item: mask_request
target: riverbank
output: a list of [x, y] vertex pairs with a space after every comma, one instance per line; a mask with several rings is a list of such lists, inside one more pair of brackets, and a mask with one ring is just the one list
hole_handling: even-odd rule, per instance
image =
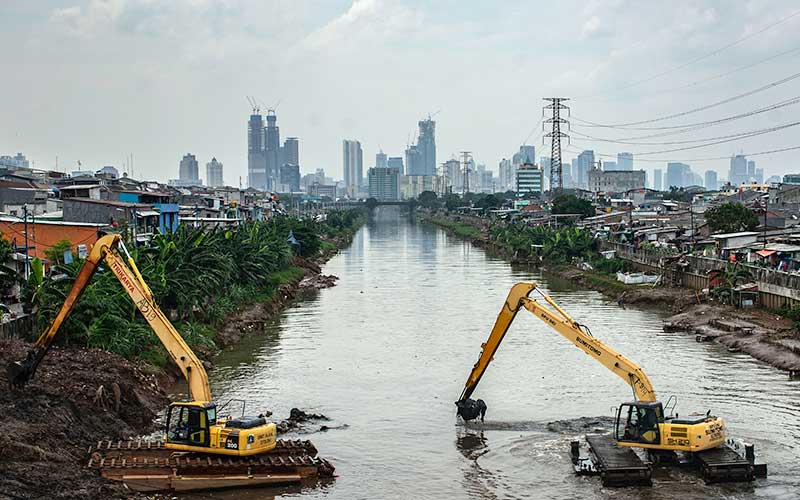
[[490, 239], [491, 225], [484, 219], [478, 217], [421, 212], [419, 216], [421, 220], [438, 225], [454, 235], [468, 240], [514, 263], [535, 265], [544, 271], [589, 289], [596, 290], [618, 301], [621, 307], [634, 304], [656, 307], [673, 315], [665, 321], [664, 331], [679, 331], [694, 335], [697, 341], [716, 341], [732, 351], [745, 353], [776, 368], [790, 372], [790, 376], [800, 375], [800, 333], [795, 329], [792, 321], [765, 310], [739, 309], [723, 305], [707, 294], [684, 288], [659, 286], [655, 287], [651, 284], [626, 285], [616, 280], [615, 275], [584, 266], [579, 268], [574, 265], [547, 263], [538, 258], [520, 258], [516, 251]]
[[[178, 371], [171, 361], [159, 366], [140, 359], [128, 359], [102, 349], [73, 346], [67, 347], [53, 346], [30, 382], [21, 390], [0, 392], [0, 402], [4, 409], [0, 422], [6, 431], [0, 436], [0, 498], [104, 499], [147, 498], [132, 493], [121, 485], [101, 479], [95, 470], [86, 469], [88, 447], [100, 440], [124, 440], [158, 431], [157, 418], [170, 402], [169, 388], [183, 387]], [[335, 284], [336, 277], [322, 274], [321, 265], [349, 244], [364, 221], [322, 239], [318, 255], [308, 259], [295, 255], [287, 268], [272, 274], [261, 287], [262, 293], [241, 305], [222, 323], [215, 333], [215, 348], [196, 345], [194, 349], [208, 370], [213, 368], [213, 357], [220, 348], [233, 345], [245, 335], [261, 330], [264, 322], [278, 314], [304, 290], [324, 288]], [[23, 359], [33, 343], [20, 340], [0, 340], [0, 367]]]

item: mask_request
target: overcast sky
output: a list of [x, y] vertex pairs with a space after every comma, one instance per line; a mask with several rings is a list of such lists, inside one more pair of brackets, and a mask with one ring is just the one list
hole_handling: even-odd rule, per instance
[[[800, 14], [696, 63], [688, 63], [800, 11], [797, 0], [729, 1], [702, 0], [649, 2], [614, 0], [539, 2], [526, 1], [264, 0], [89, 0], [4, 1], [0, 6], [0, 154], [25, 153], [40, 168], [54, 168], [57, 155], [60, 170], [73, 171], [78, 160], [93, 170], [109, 163], [121, 167], [128, 153], [134, 153], [135, 177], [165, 180], [177, 177], [179, 159], [188, 151], [197, 155], [205, 178], [205, 163], [215, 156], [224, 163], [226, 183], [246, 182], [246, 124], [250, 110], [247, 94], [271, 105], [280, 100], [277, 112], [282, 137], [299, 136], [301, 171], [311, 172], [320, 167], [341, 178], [343, 137], [362, 141], [366, 168], [373, 165], [378, 147], [390, 155], [401, 155], [409, 136], [416, 137], [416, 121], [435, 111], [438, 160], [443, 161], [462, 150], [471, 150], [476, 160], [497, 172], [497, 161], [512, 154], [525, 139], [542, 149], [539, 128], [530, 134], [541, 117], [542, 96], [570, 96], [573, 117], [604, 123], [632, 122], [679, 112], [740, 94], [800, 72]], [[688, 151], [648, 156], [676, 160], [724, 156], [800, 145], [800, 126], [778, 132]], [[731, 116], [800, 95], [800, 78], [727, 104], [653, 125], [681, 125]], [[734, 134], [793, 122], [799, 116], [800, 104], [686, 134], [644, 139], [652, 142], [683, 141]], [[800, 170], [799, 151], [752, 158], [770, 175]], [[574, 137], [573, 145], [604, 153], [657, 151], [681, 146], [618, 145]], [[603, 139], [650, 135], [645, 131], [574, 128]], [[728, 160], [690, 162], [695, 172], [714, 167], [727, 177]], [[650, 170], [660, 164], [635, 161], [635, 167]], [[711, 78], [754, 63], [761, 64], [717, 78]]]

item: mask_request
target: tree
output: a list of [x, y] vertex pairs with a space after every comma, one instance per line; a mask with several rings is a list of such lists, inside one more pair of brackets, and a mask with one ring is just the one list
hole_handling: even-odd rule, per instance
[[428, 208], [434, 208], [438, 203], [438, 198], [435, 192], [427, 190], [420, 193], [417, 199], [422, 206]]
[[719, 299], [724, 304], [732, 304], [733, 302], [735, 288], [741, 284], [751, 281], [753, 277], [749, 271], [738, 266], [738, 263], [734, 264], [729, 263], [725, 269], [717, 270], [713, 270], [709, 272], [710, 283], [709, 286], [711, 294]]
[[461, 206], [462, 202], [461, 198], [455, 194], [448, 194], [445, 199], [445, 206], [448, 211], [451, 211]]
[[488, 210], [490, 209], [494, 209], [500, 206], [503, 202], [498, 197], [493, 194], [489, 194], [484, 197], [478, 202], [478, 207], [483, 208]]
[[743, 231], [750, 231], [756, 228], [759, 222], [757, 216], [750, 210], [740, 203], [726, 203], [710, 209], [705, 212], [705, 218], [711, 231], [717, 233], [733, 233]]
[[71, 250], [72, 245], [70, 241], [66, 239], [62, 239], [49, 248], [44, 251], [45, 255], [50, 262], [51, 265], [59, 264], [64, 262], [64, 258], [65, 252]]
[[371, 197], [366, 200], [365, 204], [366, 208], [367, 208], [371, 211], [377, 207], [379, 203], [377, 199], [373, 197]]
[[587, 200], [580, 199], [573, 195], [561, 195], [554, 199], [552, 207], [552, 214], [579, 214], [580, 218], [589, 217], [595, 215], [595, 210], [591, 202]]

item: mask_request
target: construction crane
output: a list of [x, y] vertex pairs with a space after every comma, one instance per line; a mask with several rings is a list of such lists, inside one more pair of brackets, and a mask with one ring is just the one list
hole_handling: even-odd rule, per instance
[[[99, 266], [103, 265], [113, 273], [185, 377], [188, 387], [189, 400], [172, 402], [167, 409], [164, 442], [135, 447], [101, 442], [92, 454], [101, 457], [94, 461], [105, 477], [126, 482], [129, 486], [143, 490], [209, 488], [254, 485], [279, 482], [295, 482], [304, 477], [332, 474], [333, 468], [326, 461], [312, 457], [317, 453], [310, 443], [288, 443], [277, 440], [276, 424], [267, 421], [265, 415], [220, 418], [218, 406], [213, 400], [206, 371], [203, 365], [154, 301], [154, 297], [119, 235], [111, 234], [98, 239], [82, 266], [62, 306], [51, 324], [39, 337], [23, 361], [10, 364], [8, 371], [9, 382], [13, 388], [21, 389], [32, 377]], [[137, 467], [137, 460], [145, 457], [151, 461], [148, 468]], [[286, 457], [294, 455], [289, 462], [275, 462], [274, 456]], [[235, 473], [247, 471], [246, 477], [235, 477]], [[220, 456], [227, 456], [224, 464], [215, 458]], [[103, 457], [110, 455], [108, 463]]]
[[[747, 460], [735, 453], [737, 460], [726, 451], [726, 427], [723, 419], [708, 412], [681, 417], [665, 415], [664, 406], [657, 398], [652, 383], [640, 366], [593, 336], [587, 327], [574, 320], [550, 297], [540, 291], [534, 282], [516, 283], [511, 289], [477, 361], [470, 372], [461, 395], [456, 403], [458, 415], [466, 421], [485, 416], [486, 408], [485, 402], [471, 398], [519, 310], [526, 309], [593, 359], [600, 363], [630, 386], [634, 400], [620, 404], [616, 410], [612, 448], [595, 439], [593, 462], [603, 462], [601, 455], [609, 456], [615, 454], [636, 462], [631, 451], [601, 451], [605, 447], [614, 450], [636, 448], [647, 449], [655, 462], [675, 458], [675, 452], [689, 453], [704, 463], [704, 473], [716, 477], [722, 474], [729, 480], [752, 480], [757, 471], [752, 460]], [[716, 458], [721, 455], [736, 466], [726, 466]], [[529, 295], [536, 290], [547, 307]], [[582, 464], [585, 470], [597, 468], [593, 465]], [[735, 474], [730, 471], [738, 467]]]

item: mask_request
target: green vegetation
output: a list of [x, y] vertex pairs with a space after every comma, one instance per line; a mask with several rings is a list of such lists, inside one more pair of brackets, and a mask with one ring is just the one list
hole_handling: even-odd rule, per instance
[[445, 218], [437, 217], [431, 217], [430, 220], [438, 225], [449, 229], [457, 236], [467, 239], [479, 239], [483, 236], [482, 232], [473, 225], [465, 222], [455, 222]]
[[593, 216], [595, 215], [595, 210], [592, 204], [589, 200], [580, 199], [573, 195], [562, 195], [557, 197], [553, 200], [552, 209], [552, 214], [579, 214], [581, 218]]
[[705, 218], [708, 224], [709, 228], [712, 232], [733, 233], [743, 231], [751, 231], [757, 227], [759, 222], [755, 214], [741, 203], [727, 203], [708, 209], [705, 213]]
[[538, 256], [547, 261], [557, 263], [564, 263], [569, 262], [576, 258], [590, 261], [596, 254], [596, 243], [590, 232], [576, 227], [563, 227], [558, 229], [546, 226], [529, 226], [522, 224], [512, 224], [505, 226], [496, 226], [491, 231], [491, 240], [519, 257], [531, 257]]
[[796, 305], [792, 307], [788, 306], [783, 307], [777, 312], [781, 315], [793, 321], [793, 326], [796, 331], [800, 331], [800, 305]]
[[65, 239], [62, 239], [54, 244], [53, 246], [44, 251], [46, 257], [51, 264], [51, 265], [65, 262], [64, 261], [64, 256], [66, 252], [71, 250], [72, 245], [70, 241]]
[[[355, 230], [366, 218], [361, 210], [331, 212], [323, 222], [287, 217], [278, 217], [266, 222], [247, 222], [236, 230], [192, 228], [182, 224], [176, 232], [156, 235], [147, 247], [128, 246], [138, 267], [153, 293], [156, 301], [190, 345], [214, 348], [217, 328], [242, 305], [269, 300], [281, 284], [300, 281], [305, 271], [292, 265], [292, 252], [307, 258], [318, 256], [320, 250], [334, 245], [329, 240]], [[62, 336], [77, 344], [98, 347], [130, 358], [137, 357], [156, 363], [167, 360], [159, 342], [113, 274], [101, 267], [62, 328]], [[78, 262], [55, 265], [53, 275], [61, 275], [63, 279], [39, 279], [40, 274], [32, 271], [29, 302], [34, 306], [39, 332], [47, 327], [62, 304], [82, 264]], [[293, 250], [287, 240], [290, 230], [301, 244]]]
[[753, 280], [751, 272], [739, 266], [738, 263], [729, 263], [725, 269], [709, 271], [710, 284], [709, 289], [710, 294], [718, 298], [724, 304], [732, 304], [734, 296], [734, 289], [740, 285]]
[[19, 277], [17, 275], [16, 271], [7, 265], [11, 260], [14, 250], [12, 244], [1, 236], [3, 233], [0, 232], [0, 290], [4, 290], [18, 281]]

